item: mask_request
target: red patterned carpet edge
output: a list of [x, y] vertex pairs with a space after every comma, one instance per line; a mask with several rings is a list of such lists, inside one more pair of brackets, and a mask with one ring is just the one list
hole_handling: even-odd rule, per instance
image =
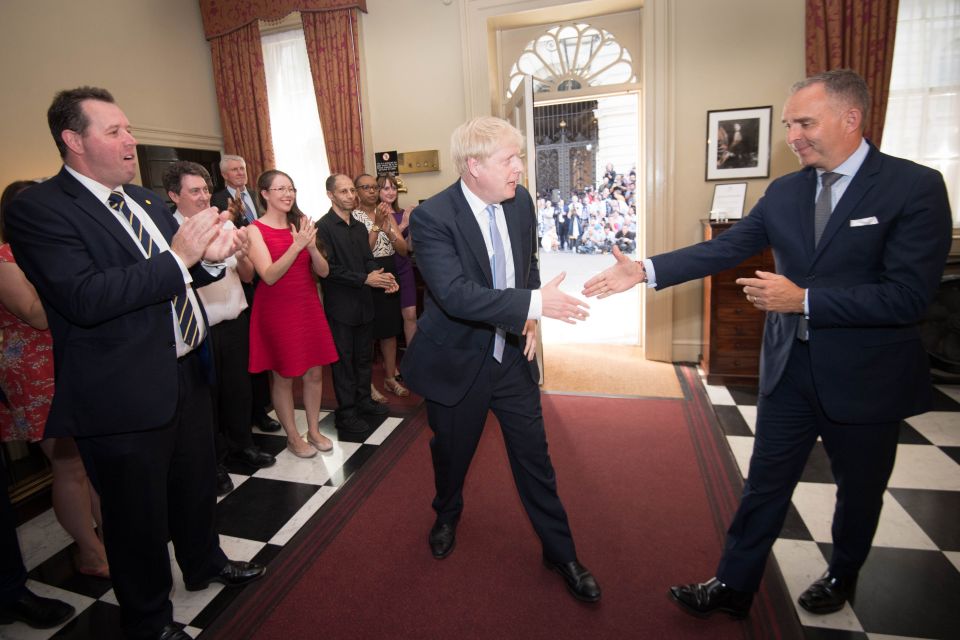
[[335, 501], [279, 554], [262, 583], [248, 590], [204, 632], [203, 637], [283, 639], [319, 636], [334, 638], [548, 638], [613, 637], [726, 638], [759, 637], [754, 626], [763, 624], [765, 637], [789, 637], [797, 622], [764, 613], [741, 624], [719, 615], [706, 622], [688, 617], [667, 601], [666, 590], [671, 583], [712, 576], [722, 541], [711, 503], [708, 491], [730, 492], [697, 457], [726, 455], [702, 440], [695, 430], [718, 427], [698, 401], [695, 385], [686, 380], [687, 400], [607, 399], [553, 395], [543, 397], [551, 454], [582, 562], [593, 570], [604, 589], [604, 600], [597, 606], [579, 604], [567, 594], [559, 578], [541, 566], [539, 545], [516, 495], [496, 420], [490, 417], [467, 481], [464, 515], [459, 527], [457, 549], [447, 560], [435, 561], [427, 549], [426, 534], [431, 522], [432, 471], [423, 409], [387, 441], [392, 445], [370, 460]]

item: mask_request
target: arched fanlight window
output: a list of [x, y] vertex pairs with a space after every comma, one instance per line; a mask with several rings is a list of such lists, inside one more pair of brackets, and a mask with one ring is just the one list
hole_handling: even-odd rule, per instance
[[594, 86], [636, 82], [631, 56], [628, 51], [619, 44], [609, 31], [586, 24], [553, 26], [542, 35], [528, 43], [511, 69], [506, 97], [510, 98], [525, 74], [533, 77], [533, 92], [561, 92]]

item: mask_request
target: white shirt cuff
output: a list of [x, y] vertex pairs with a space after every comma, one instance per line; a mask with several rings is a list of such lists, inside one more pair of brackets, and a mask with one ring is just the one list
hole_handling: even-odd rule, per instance
[[538, 290], [532, 290], [531, 292], [530, 305], [528, 310], [527, 319], [530, 320], [540, 320], [542, 316], [542, 293]]

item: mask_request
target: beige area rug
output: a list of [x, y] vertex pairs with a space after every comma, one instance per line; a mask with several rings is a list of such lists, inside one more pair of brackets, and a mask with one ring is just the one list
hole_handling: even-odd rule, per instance
[[642, 347], [629, 345], [580, 344], [549, 344], [544, 346], [544, 391], [604, 395], [673, 398], [682, 398], [683, 394], [673, 364], [645, 360]]

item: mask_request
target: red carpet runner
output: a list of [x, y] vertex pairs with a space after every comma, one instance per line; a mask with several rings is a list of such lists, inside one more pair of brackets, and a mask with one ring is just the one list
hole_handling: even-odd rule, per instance
[[[715, 441], [700, 436], [689, 426], [705, 419], [688, 371], [682, 373], [688, 400], [621, 399], [544, 395], [543, 402], [551, 455], [582, 562], [592, 570], [605, 591], [600, 605], [579, 604], [566, 592], [560, 577], [542, 567], [540, 548], [516, 494], [496, 420], [491, 416], [467, 480], [464, 512], [454, 553], [442, 562], [432, 559], [425, 540], [432, 521], [432, 474], [424, 410], [396, 435], [399, 444], [339, 499], [331, 508], [344, 514], [338, 525], [330, 526], [331, 513], [308, 525], [272, 564], [263, 584], [246, 592], [204, 633], [204, 637], [292, 640], [298, 638], [499, 638], [550, 639], [579, 638], [700, 638], [791, 637], [800, 630], [778, 591], [774, 608], [763, 593], [749, 622], [738, 623], [721, 614], [703, 622], [681, 613], [665, 596], [669, 584], [713, 576], [722, 540], [718, 526], [728, 515], [713, 513], [707, 491], [726, 494], [723, 512], [736, 503], [715, 459], [704, 466], [703, 456], [721, 455]], [[775, 575], [765, 582], [779, 584]]]

